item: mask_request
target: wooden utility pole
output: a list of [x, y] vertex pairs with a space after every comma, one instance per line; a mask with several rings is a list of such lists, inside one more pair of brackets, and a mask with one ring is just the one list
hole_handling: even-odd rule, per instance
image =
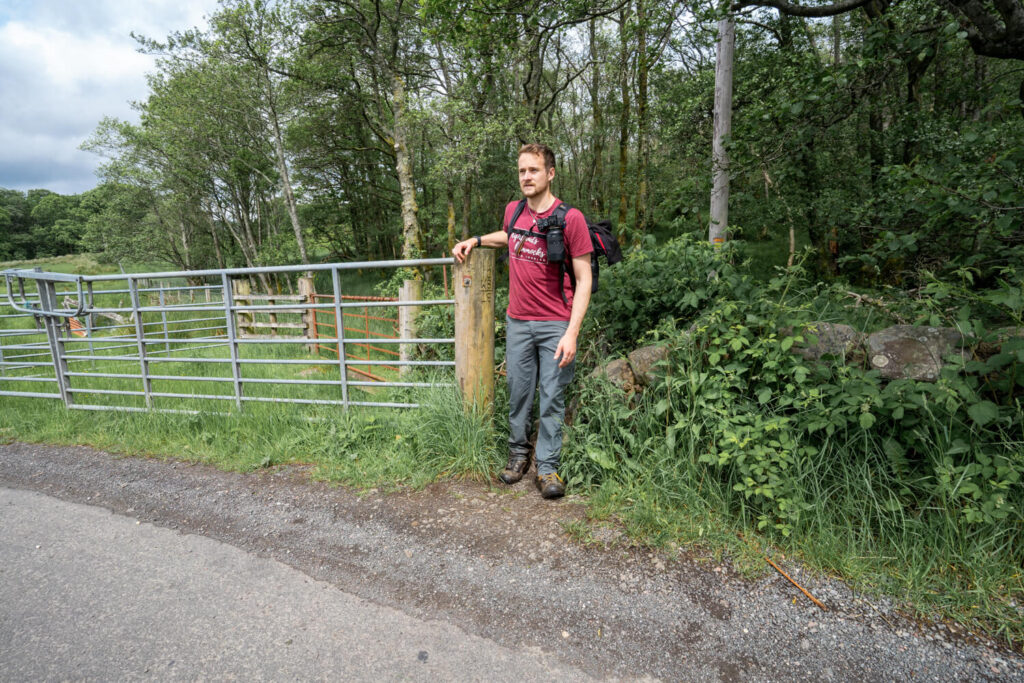
[[723, 140], [731, 136], [733, 70], [735, 37], [735, 22], [730, 14], [718, 22], [718, 37], [714, 106], [713, 161], [713, 189], [711, 195], [709, 241], [718, 248], [725, 240], [728, 226], [729, 172], [729, 159]]
[[494, 284], [495, 250], [487, 248], [478, 248], [471, 250], [464, 262], [455, 264], [453, 278], [455, 301], [455, 351], [456, 377], [467, 410], [493, 411], [494, 391]]

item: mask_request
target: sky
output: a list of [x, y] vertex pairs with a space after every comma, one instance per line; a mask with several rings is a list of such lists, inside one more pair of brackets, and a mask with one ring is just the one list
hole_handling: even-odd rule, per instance
[[76, 194], [95, 187], [98, 182], [95, 172], [102, 160], [98, 155], [78, 149], [105, 115], [135, 122], [139, 118], [129, 103], [147, 98], [146, 73], [155, 70], [155, 58], [138, 53], [131, 32], [160, 40], [172, 32], [206, 24], [205, 17], [216, 9], [217, 0], [0, 0], [0, 188], [23, 190], [42, 188], [63, 194]]

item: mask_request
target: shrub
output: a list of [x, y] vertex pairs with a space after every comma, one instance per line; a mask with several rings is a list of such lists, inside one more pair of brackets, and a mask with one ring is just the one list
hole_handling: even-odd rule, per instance
[[[730, 262], [735, 255], [736, 244], [726, 245], [722, 254], [717, 254], [709, 244], [687, 233], [656, 248], [649, 243], [645, 248], [631, 250], [623, 262], [600, 272], [600, 290], [594, 295], [588, 317], [588, 337], [599, 331], [614, 351], [630, 350], [635, 342], [664, 319], [673, 318], [682, 323], [695, 319], [702, 310], [721, 293], [722, 287], [733, 283], [734, 267]], [[709, 279], [709, 273], [717, 268], [720, 277]]]

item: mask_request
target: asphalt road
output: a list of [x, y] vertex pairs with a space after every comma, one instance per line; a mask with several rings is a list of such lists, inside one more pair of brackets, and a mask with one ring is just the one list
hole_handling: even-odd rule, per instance
[[514, 651], [440, 621], [426, 621], [363, 600], [282, 564], [202, 536], [186, 535], [86, 505], [69, 503], [38, 493], [0, 488], [0, 679], [8, 681], [70, 679], [206, 679], [517, 680], [544, 679], [581, 680], [587, 677], [539, 652]]
[[911, 619], [895, 599], [859, 593], [839, 580], [811, 573], [785, 557], [774, 558], [827, 608], [821, 610], [773, 570], [753, 579], [737, 576], [725, 560], [697, 552], [671, 554], [636, 545], [613, 520], [589, 521], [579, 499], [543, 501], [529, 482], [496, 488], [473, 482], [439, 482], [419, 491], [359, 492], [314, 481], [310, 466], [276, 467], [249, 473], [227, 472], [180, 460], [121, 457], [89, 448], [0, 443], [0, 681], [88, 679], [455, 680], [655, 679], [693, 681], [1024, 681], [1024, 657], [1004, 644], [955, 623]]

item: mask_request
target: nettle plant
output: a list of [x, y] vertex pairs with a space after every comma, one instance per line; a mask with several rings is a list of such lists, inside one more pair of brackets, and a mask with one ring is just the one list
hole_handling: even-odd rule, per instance
[[[670, 346], [670, 357], [651, 386], [627, 403], [614, 390], [589, 384], [581, 389], [581, 409], [566, 462], [578, 484], [598, 484], [609, 478], [653, 482], [671, 500], [684, 489], [697, 490], [713, 480], [729, 499], [726, 503], [763, 529], [789, 536], [832, 502], [822, 499], [821, 491], [846, 491], [849, 505], [870, 506], [878, 524], [888, 524], [904, 515], [950, 515], [972, 525], [989, 525], [1021, 517], [1022, 423], [1018, 391], [1024, 379], [1016, 364], [1024, 362], [1024, 338], [1003, 339], [998, 354], [950, 362], [937, 382], [885, 381], [877, 373], [835, 358], [806, 362], [793, 348], [815, 341], [815, 298], [829, 295], [806, 282], [798, 266], [765, 283], [756, 282], [712, 255], [717, 277], [705, 291], [716, 291], [693, 324], [665, 322], [652, 335]], [[1018, 278], [1000, 292], [983, 294], [978, 302], [1019, 323], [1024, 300]], [[954, 295], [935, 285], [933, 307]], [[964, 319], [965, 330], [981, 330], [982, 321]], [[964, 301], [968, 290], [960, 288], [957, 301]]]

